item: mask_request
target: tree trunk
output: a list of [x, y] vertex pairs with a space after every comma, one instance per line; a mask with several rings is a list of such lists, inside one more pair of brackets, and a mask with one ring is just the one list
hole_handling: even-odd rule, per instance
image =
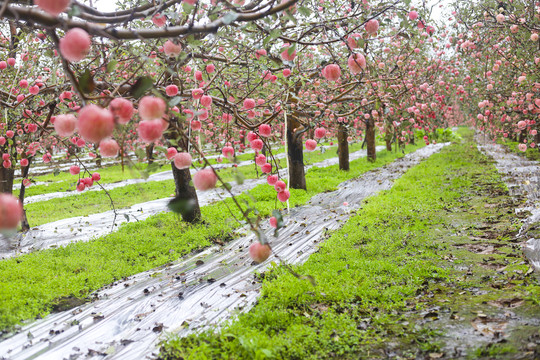
[[14, 175], [14, 169], [11, 168], [7, 169], [3, 167], [0, 167], [0, 193], [5, 193], [12, 194], [13, 189]]
[[175, 167], [173, 162], [172, 169], [176, 188], [175, 192], [176, 196], [175, 201], [179, 205], [178, 209], [182, 217], [183, 221], [191, 223], [197, 222], [201, 220], [201, 213], [197, 195], [195, 188], [190, 183], [192, 179], [191, 177], [189, 168], [180, 170]]
[[520, 144], [523, 143], [526, 137], [526, 130], [521, 130], [519, 135], [519, 139], [518, 141]]
[[146, 153], [147, 161], [149, 165], [153, 163], [154, 157], [153, 158], [154, 143], [152, 143], [146, 146]]
[[392, 142], [393, 138], [392, 129], [390, 126], [386, 126], [385, 135], [386, 150], [390, 152], [391, 150], [392, 152]]
[[96, 154], [96, 166], [99, 168], [103, 167], [102, 166], [102, 157], [99, 151], [98, 152], [99, 148], [98, 144], [94, 144], [94, 150]]
[[[21, 230], [24, 231], [28, 231], [30, 228], [30, 226], [27, 218], [26, 211], [24, 207], [25, 192], [26, 186], [25, 188], [24, 182], [21, 181], [21, 186], [19, 194], [19, 201], [21, 205], [22, 207], [23, 205], [23, 215], [21, 223]], [[22, 179], [24, 180], [28, 175], [31, 163], [33, 159], [31, 156], [28, 160], [29, 161], [28, 166], [22, 168], [21, 175]]]
[[339, 169], [347, 171], [350, 169], [349, 160], [349, 147], [347, 139], [348, 137], [348, 130], [343, 124], [339, 124], [337, 135], [338, 143], [339, 168]]
[[300, 136], [295, 136], [296, 130], [301, 125], [296, 121], [288, 117], [287, 124], [287, 139], [288, 149], [289, 171], [289, 187], [295, 189], [302, 189], [306, 190], [306, 183], [303, 159], [303, 145]]
[[[192, 223], [200, 221], [202, 218], [197, 194], [195, 189], [191, 182], [192, 178], [191, 177], [189, 168], [180, 170], [175, 167], [173, 162], [171, 165], [175, 183], [175, 190], [176, 198], [174, 199], [176, 211], [178, 211], [181, 215], [183, 220], [186, 222]], [[179, 132], [183, 131], [182, 124], [178, 122], [178, 119], [172, 117], [170, 118], [171, 124], [175, 123], [178, 131], [169, 131], [165, 133], [165, 138], [168, 140], [174, 140], [177, 142], [179, 151], [188, 151], [188, 143], [186, 138]], [[171, 129], [175, 129], [172, 125]], [[169, 145], [172, 146], [172, 145], [169, 141]]]
[[375, 131], [375, 127], [373, 119], [368, 119], [366, 123], [366, 133], [367, 153], [367, 157], [368, 161], [373, 162], [377, 161], [376, 160], [376, 150]]

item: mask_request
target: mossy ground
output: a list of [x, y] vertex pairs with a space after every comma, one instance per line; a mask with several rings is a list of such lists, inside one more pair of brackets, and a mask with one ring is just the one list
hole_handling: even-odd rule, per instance
[[367, 200], [359, 211], [342, 228], [327, 239], [305, 264], [295, 267], [296, 272], [316, 278], [317, 286], [293, 277], [280, 266], [266, 272], [259, 302], [253, 309], [216, 331], [209, 331], [182, 338], [173, 336], [161, 345], [161, 359], [439, 359], [535, 359], [540, 357], [540, 285], [523, 255], [515, 237], [520, 224], [514, 215], [515, 200], [511, 198], [492, 162], [477, 151], [470, 132], [462, 132], [465, 142], [448, 147], [407, 172], [391, 189]]
[[540, 151], [538, 147], [532, 148], [528, 145], [527, 150], [523, 152], [518, 148], [519, 142], [513, 141], [506, 138], [504, 138], [497, 141], [500, 144], [505, 146], [509, 149], [508, 150], [521, 156], [525, 156], [528, 159], [534, 161], [540, 161]]
[[[235, 216], [240, 219], [240, 211], [233, 206], [231, 198], [225, 201], [202, 207], [203, 223], [191, 225], [184, 223], [173, 213], [158, 214], [143, 221], [126, 224], [116, 232], [91, 241], [71, 244], [65, 247], [37, 252], [11, 259], [0, 261], [0, 332], [12, 329], [17, 323], [46, 315], [51, 311], [68, 308], [92, 299], [92, 292], [121, 278], [164, 265], [185, 255], [216, 243], [220, 244], [236, 236], [235, 230], [244, 225], [236, 223], [227, 209], [232, 209]], [[290, 207], [304, 204], [317, 193], [335, 190], [341, 182], [391, 162], [404, 155], [400, 152], [383, 151], [378, 154], [376, 162], [372, 163], [363, 158], [352, 161], [350, 172], [340, 171], [337, 165], [323, 168], [312, 168], [306, 175], [308, 191], [291, 189]], [[283, 204], [276, 200], [276, 191], [265, 183], [238, 197], [240, 203], [255, 204], [260, 216], [267, 217], [277, 208], [283, 208]], [[422, 145], [406, 147], [407, 152], [414, 151]], [[330, 152], [314, 156], [334, 157]]]

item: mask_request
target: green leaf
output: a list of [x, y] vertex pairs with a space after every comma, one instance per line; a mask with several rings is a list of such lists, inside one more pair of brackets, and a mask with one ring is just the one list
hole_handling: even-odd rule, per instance
[[238, 185], [242, 185], [244, 182], [245, 177], [244, 176], [242, 173], [238, 172], [234, 174], [234, 177], [235, 181]]
[[144, 170], [140, 172], [141, 176], [141, 179], [142, 177], [145, 181], [146, 180], [148, 179], [150, 175], [148, 171], [146, 170]]
[[86, 69], [84, 73], [82, 74], [78, 80], [80, 89], [84, 93], [91, 93], [95, 88], [95, 83], [94, 83], [92, 74], [89, 69]]
[[193, 5], [189, 4], [186, 2], [182, 2], [182, 5], [184, 12], [188, 13], [192, 11], [195, 7]]
[[146, 152], [144, 150], [140, 149], [136, 149], [135, 152], [136, 156], [140, 159], [142, 159], [146, 157]]
[[139, 77], [133, 86], [132, 85], [131, 93], [134, 98], [140, 98], [145, 92], [153, 87], [153, 79], [149, 77]]
[[146, 169], [146, 172], [151, 173], [156, 171], [161, 167], [158, 163], [154, 162], [150, 164], [149, 164]]
[[287, 51], [289, 56], [293, 56], [292, 55], [296, 50], [296, 43], [295, 43], [287, 49], [289, 50]]
[[284, 226], [284, 222], [283, 217], [280, 211], [278, 210], [273, 210], [272, 215], [276, 218], [277, 222], [277, 228], [275, 229], [279, 229], [283, 227]]
[[195, 200], [193, 199], [186, 199], [184, 198], [176, 197], [170, 201], [167, 206], [171, 211], [182, 215], [182, 216], [190, 214], [193, 210], [196, 204]]
[[234, 22], [239, 16], [239, 14], [233, 11], [230, 12], [223, 16], [223, 23], [227, 25], [228, 25]]
[[157, 151], [161, 152], [165, 154], [167, 154], [167, 148], [166, 148], [162, 146], [156, 146], [153, 148]]
[[107, 73], [110, 73], [114, 71], [118, 63], [119, 62], [115, 60], [111, 60], [107, 65], [106, 70]]
[[179, 96], [177, 96], [173, 98], [169, 101], [169, 106], [172, 107], [176, 106], [177, 105], [181, 102], [182, 98]]
[[69, 18], [74, 17], [80, 16], [81, 12], [79, 6], [75, 5], [73, 5], [69, 11], [68, 14]]
[[300, 6], [298, 9], [298, 12], [302, 15], [307, 17], [311, 15], [311, 13], [312, 13], [310, 9], [304, 6]]
[[196, 38], [192, 35], [189, 35], [186, 40], [188, 44], [189, 45], [193, 47], [197, 47], [202, 45], [203, 44], [200, 40], [194, 39]]

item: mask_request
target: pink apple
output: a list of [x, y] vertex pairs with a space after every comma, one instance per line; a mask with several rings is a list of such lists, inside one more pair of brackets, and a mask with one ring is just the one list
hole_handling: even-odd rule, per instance
[[203, 191], [211, 189], [215, 187], [217, 182], [217, 177], [212, 168], [206, 168], [201, 170], [194, 174], [193, 179], [194, 184], [197, 189]]
[[0, 231], [11, 230], [15, 230], [22, 218], [23, 213], [22, 211], [22, 207], [17, 198], [10, 194], [0, 194]]
[[269, 245], [268, 244], [264, 244], [264, 245], [258, 242], [255, 242], [249, 246], [249, 254], [250, 256], [255, 262], [260, 263], [264, 262], [269, 257], [271, 253], [271, 249]]
[[115, 157], [117, 156], [120, 149], [120, 148], [118, 144], [115, 140], [110, 138], [105, 138], [107, 139], [102, 140], [99, 145], [100, 154], [104, 157]]
[[305, 144], [307, 151], [312, 151], [316, 149], [317, 143], [315, 140], [310, 139], [308, 140], [307, 140]]
[[58, 135], [64, 137], [71, 136], [75, 131], [77, 123], [77, 119], [73, 115], [69, 114], [59, 115], [55, 117], [54, 126], [55, 130]]
[[85, 30], [78, 28], [72, 28], [71, 30], [67, 31], [64, 37], [60, 39], [59, 46], [60, 51], [63, 57], [67, 60], [71, 62], [77, 62], [85, 58], [88, 53], [89, 53], [91, 44], [91, 38]]
[[140, 138], [144, 141], [148, 143], [153, 142], [157, 140], [161, 137], [164, 130], [163, 127], [163, 123], [161, 119], [156, 119], [152, 120], [144, 120], [140, 122], [137, 130]]
[[34, 4], [38, 6], [39, 8], [53, 16], [57, 16], [61, 13], [65, 11], [69, 5], [70, 1], [71, 0], [34, 0]]
[[113, 114], [108, 110], [95, 105], [91, 104], [82, 108], [79, 113], [77, 124], [77, 128], [80, 135], [87, 141], [98, 143], [105, 138], [111, 136], [115, 127]]
[[178, 152], [174, 157], [174, 164], [177, 169], [187, 169], [191, 166], [192, 162], [192, 158], [190, 154], [186, 152]]
[[112, 113], [116, 122], [120, 124], [126, 124], [130, 121], [132, 117], [134, 112], [134, 108], [132, 102], [127, 99], [123, 98], [114, 98], [109, 104], [109, 109]]
[[161, 118], [164, 116], [166, 108], [166, 104], [164, 100], [160, 98], [151, 96], [144, 96], [139, 102], [139, 115], [142, 120], [152, 120]]

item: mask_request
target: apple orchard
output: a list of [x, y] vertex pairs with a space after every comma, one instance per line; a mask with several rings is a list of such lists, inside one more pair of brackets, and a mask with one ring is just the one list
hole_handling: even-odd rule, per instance
[[[0, 227], [1, 231], [28, 230], [32, 225], [24, 211], [25, 189], [33, 185], [32, 165], [39, 161], [46, 164], [57, 154], [67, 158], [79, 193], [98, 186], [103, 179], [98, 171], [90, 171], [80, 159], [87, 154], [98, 162], [111, 157], [129, 166], [134, 162], [170, 162], [175, 181], [175, 196], [170, 205], [187, 222], [203, 221], [196, 190], [206, 191], [220, 184], [231, 190], [204, 156], [213, 151], [233, 163], [236, 156], [252, 149], [258, 170], [275, 190], [276, 210], [285, 210], [291, 189], [306, 189], [303, 153], [313, 151], [324, 142], [337, 142], [340, 169], [349, 170], [349, 142], [364, 142], [368, 161], [375, 161], [377, 136], [389, 150], [414, 143], [417, 133], [426, 144], [437, 142], [436, 130], [463, 124], [474, 126], [492, 137], [518, 140], [520, 150], [535, 149], [539, 141], [536, 120], [540, 107], [538, 72], [538, 3], [521, 1], [499, 7], [497, 2], [454, 2], [450, 19], [432, 19], [432, 9], [414, 1], [301, 1], [295, 0], [250, 2], [196, 1], [120, 2], [117, 12], [103, 12], [81, 2], [66, 0], [35, 0], [33, 5], [26, 1], [5, 1], [1, 7], [0, 90], [1, 115], [0, 130]], [[283, 223], [280, 213], [266, 220], [257, 216], [256, 207], [236, 202], [251, 230], [258, 233], [261, 220], [278, 229]], [[248, 249], [251, 257], [259, 263], [271, 254], [271, 242], [263, 236]], [[285, 147], [287, 176], [281, 173], [274, 152]], [[20, 182], [19, 197], [12, 195], [16, 182]], [[192, 177], [189, 168], [197, 169]]]

